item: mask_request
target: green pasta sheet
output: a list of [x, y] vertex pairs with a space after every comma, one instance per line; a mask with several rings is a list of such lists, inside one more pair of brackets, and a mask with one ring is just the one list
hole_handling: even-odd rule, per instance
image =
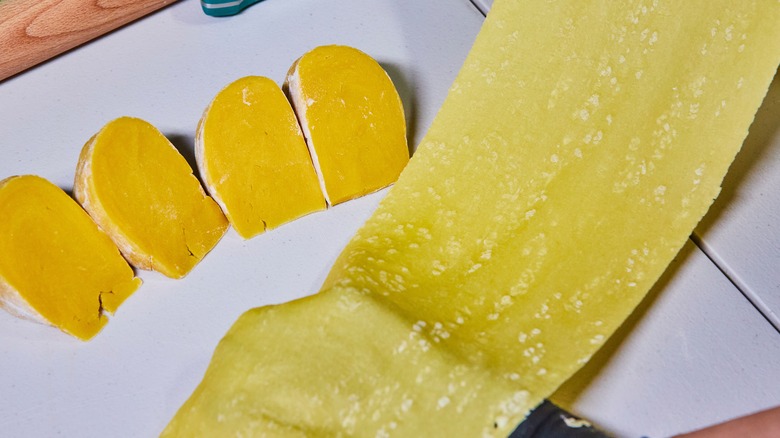
[[583, 365], [631, 312], [668, 265], [713, 201], [780, 61], [780, 3], [774, 0], [697, 2], [659, 1], [610, 2], [497, 0], [439, 114], [400, 179], [339, 257], [318, 295], [296, 302], [250, 311], [239, 320], [219, 346], [204, 380], [163, 434], [186, 437], [207, 432], [319, 436], [505, 436], [539, 403]]
[[[437, 348], [424, 322], [408, 320], [390, 304], [349, 288], [336, 287], [312, 297], [278, 306], [258, 308], [244, 314], [219, 345], [205, 378], [208, 383], [199, 386], [166, 431], [171, 436], [327, 436], [375, 434], [382, 435], [416, 436], [431, 427], [430, 422], [440, 420], [435, 432], [448, 436], [475, 436], [499, 427], [505, 428], [510, 417], [525, 409], [529, 395], [517, 385], [506, 385], [483, 367], [464, 362], [445, 349]], [[503, 402], [487, 411], [484, 406], [493, 406], [496, 400]]]

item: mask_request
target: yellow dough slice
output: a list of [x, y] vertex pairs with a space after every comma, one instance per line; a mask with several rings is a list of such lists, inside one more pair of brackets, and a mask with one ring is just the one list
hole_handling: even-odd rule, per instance
[[16, 316], [55, 326], [67, 333], [83, 340], [88, 340], [97, 334], [107, 322], [106, 312], [114, 313], [121, 303], [140, 286], [141, 280], [137, 278], [114, 244], [77, 203], [58, 187], [41, 177], [27, 175], [8, 178], [0, 182], [0, 207], [3, 229], [0, 235], [0, 306]]
[[404, 113], [401, 100], [389, 76], [375, 60], [359, 50], [345, 46], [332, 45], [318, 47], [305, 54], [293, 64], [285, 82], [285, 88], [300, 122], [328, 203], [334, 205], [375, 191], [394, 183], [409, 159]]
[[220, 205], [233, 226], [242, 237], [248, 238], [312, 212], [324, 209], [326, 205], [307, 147], [290, 104], [279, 87], [271, 80], [264, 77], [250, 76], [235, 81], [219, 92], [202, 117], [196, 136], [196, 156], [201, 175], [209, 192]]
[[409, 165], [382, 203], [337, 260], [319, 294], [296, 302], [251, 311], [240, 318], [221, 343], [201, 384], [169, 425], [168, 436], [250, 435], [272, 430], [274, 436], [507, 436], [530, 410], [580, 368], [626, 318], [671, 261], [712, 202], [780, 62], [780, 3], [773, 0], [694, 2], [610, 2], [497, 0], [442, 108]]
[[156, 270], [169, 277], [180, 278], [186, 275], [216, 244], [227, 229], [228, 223], [216, 202], [205, 194], [188, 163], [162, 133], [149, 123], [137, 118], [123, 117], [107, 123], [83, 148], [79, 160], [74, 189], [76, 198], [104, 231], [112, 238], [130, 263], [139, 268]]

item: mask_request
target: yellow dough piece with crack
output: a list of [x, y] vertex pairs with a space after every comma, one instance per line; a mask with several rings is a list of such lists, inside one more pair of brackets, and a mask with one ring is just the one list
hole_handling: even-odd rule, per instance
[[108, 319], [104, 312], [114, 313], [121, 303], [139, 287], [141, 283], [109, 237], [103, 233], [83, 209], [59, 187], [38, 176], [26, 175], [7, 178], [0, 182], [0, 211], [2, 215], [3, 231], [0, 235], [0, 306], [15, 316], [51, 325], [82, 340], [89, 340], [104, 327]]
[[497, 0], [435, 121], [397, 183], [339, 257], [319, 294], [296, 302], [251, 311], [242, 316], [221, 343], [201, 384], [170, 423], [165, 436], [253, 434], [271, 430], [278, 436], [507, 436], [528, 412], [580, 368], [628, 316], [665, 269], [717, 195], [723, 178], [742, 142], [780, 61], [780, 3], [774, 0], [695, 2], [666, 1], [608, 2]]
[[131, 264], [141, 269], [152, 269], [172, 278], [182, 278], [214, 247], [229, 226], [227, 220], [214, 200], [206, 195], [185, 159], [160, 131], [146, 121], [137, 118], [121, 117], [108, 123], [83, 147], [79, 160], [74, 187], [75, 197], [99, 225], [114, 241]]
[[375, 60], [359, 50], [345, 46], [332, 45], [318, 47], [305, 54], [292, 65], [284, 85], [304, 133], [328, 203], [334, 205], [375, 191], [394, 183], [409, 160], [404, 112], [399, 95], [389, 76]]
[[312, 212], [324, 209], [326, 205], [306, 144], [291, 106], [281, 90], [272, 80], [264, 77], [251, 76], [237, 80], [220, 91], [204, 113], [196, 135], [196, 158], [201, 175], [209, 192], [220, 205], [239, 235], [248, 238]]

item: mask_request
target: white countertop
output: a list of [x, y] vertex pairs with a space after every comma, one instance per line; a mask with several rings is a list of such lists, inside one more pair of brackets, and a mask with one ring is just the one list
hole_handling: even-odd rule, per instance
[[[375, 57], [390, 72], [405, 104], [412, 144], [417, 144], [435, 115], [480, 26], [483, 16], [468, 0], [266, 0], [231, 18], [214, 18], [204, 15], [196, 1], [183, 1], [0, 84], [0, 177], [30, 173], [41, 175], [69, 191], [81, 146], [106, 122], [121, 115], [139, 116], [158, 126], [191, 159], [195, 126], [204, 108], [222, 86], [244, 75], [265, 75], [280, 83], [294, 59], [317, 45], [335, 43], [355, 46]], [[145, 282], [97, 337], [85, 344], [54, 329], [0, 314], [0, 435], [5, 437], [94, 436], [131, 437], [156, 436], [198, 383], [218, 341], [240, 313], [255, 306], [286, 301], [316, 292], [337, 254], [384, 194], [379, 193], [306, 217], [245, 242], [232, 230], [187, 278], [177, 281], [149, 272], [138, 273]], [[609, 431], [628, 436], [661, 436], [690, 429], [780, 403], [775, 364], [780, 363], [780, 335], [703, 252], [690, 243], [621, 334], [615, 337], [581, 376], [598, 374], [584, 383], [570, 383], [555, 398]], [[720, 267], [775, 310], [780, 309], [778, 196], [780, 157], [777, 133], [779, 106], [770, 104], [761, 111], [765, 134], [752, 135], [751, 153], [741, 155], [714, 212], [700, 229], [700, 239], [727, 263]]]
[[772, 323], [780, 332], [780, 74], [774, 80], [751, 128], [750, 133], [725, 180], [722, 192], [709, 213], [700, 224], [695, 233], [697, 242], [707, 254]]

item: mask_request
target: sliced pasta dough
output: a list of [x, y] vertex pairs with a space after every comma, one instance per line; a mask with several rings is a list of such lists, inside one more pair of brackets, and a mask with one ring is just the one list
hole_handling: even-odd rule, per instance
[[345, 46], [332, 45], [318, 47], [305, 54], [294, 63], [284, 84], [304, 133], [328, 203], [334, 205], [375, 191], [394, 183], [409, 159], [404, 112], [400, 98], [389, 76], [375, 60], [357, 49]]
[[279, 87], [272, 80], [263, 77], [251, 76], [234, 81], [218, 93], [203, 115], [196, 136], [196, 156], [200, 173], [209, 192], [220, 205], [233, 226], [242, 237], [248, 238], [312, 212], [324, 209], [326, 205], [306, 144], [291, 106]]
[[227, 220], [214, 200], [206, 195], [186, 160], [161, 132], [147, 122], [138, 118], [122, 117], [107, 123], [84, 147], [80, 156], [74, 186], [75, 197], [100, 226], [115, 242], [129, 262], [139, 268], [156, 270], [169, 277], [180, 278], [186, 275], [217, 243], [228, 227]]
[[16, 316], [55, 326], [67, 333], [83, 340], [88, 340], [97, 334], [108, 322], [106, 312], [113, 313], [125, 299], [137, 289], [141, 283], [107, 235], [103, 233], [78, 204], [57, 186], [38, 176], [26, 175], [0, 180], [0, 210], [3, 216], [3, 231], [0, 235], [0, 306]]

